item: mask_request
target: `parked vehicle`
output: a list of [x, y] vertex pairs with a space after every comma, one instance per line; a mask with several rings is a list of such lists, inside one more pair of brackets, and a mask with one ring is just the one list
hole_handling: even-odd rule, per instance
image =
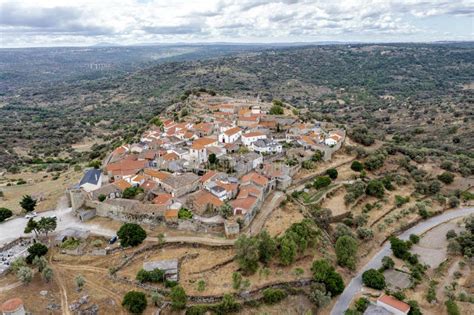
[[118, 239], [118, 237], [116, 236], [114, 236], [109, 240], [109, 244], [114, 244]]
[[30, 219], [36, 217], [37, 217], [37, 213], [35, 212], [31, 212], [25, 215], [26, 220], [27, 219]]

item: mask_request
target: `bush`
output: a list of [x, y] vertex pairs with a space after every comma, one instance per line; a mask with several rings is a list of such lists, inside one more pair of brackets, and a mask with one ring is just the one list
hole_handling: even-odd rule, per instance
[[143, 313], [147, 306], [147, 300], [145, 294], [142, 292], [134, 291], [130, 291], [125, 294], [125, 295], [122, 302], [122, 306], [124, 307], [130, 312], [134, 314], [139, 314]]
[[154, 269], [150, 271], [147, 271], [143, 269], [141, 269], [137, 272], [136, 279], [142, 283], [145, 282], [163, 282], [165, 278], [164, 279], [165, 274], [163, 270], [158, 269]]
[[314, 182], [314, 188], [318, 189], [326, 187], [330, 185], [331, 183], [331, 178], [328, 176], [318, 176]]
[[287, 293], [283, 290], [279, 289], [268, 288], [263, 291], [263, 299], [266, 304], [274, 304], [279, 302], [285, 298], [287, 297]]
[[343, 292], [345, 286], [342, 278], [339, 273], [336, 272], [334, 267], [326, 260], [317, 260], [313, 262], [311, 269], [313, 273], [313, 279], [317, 282], [324, 284], [327, 291], [330, 292], [333, 297], [338, 295]]
[[285, 236], [280, 239], [279, 246], [279, 253], [280, 261], [283, 265], [287, 266], [294, 262], [294, 260], [296, 256], [297, 250], [297, 246], [295, 242], [292, 238], [288, 236]]
[[361, 297], [355, 302], [355, 306], [356, 310], [362, 313], [364, 313], [367, 308], [368, 307], [370, 303], [368, 299], [363, 297]]
[[6, 221], [5, 220], [13, 215], [13, 212], [10, 210], [6, 208], [2, 208], [4, 207], [0, 208], [0, 222]]
[[239, 290], [241, 286], [242, 282], [242, 275], [238, 272], [233, 272], [232, 277], [232, 285], [234, 290]]
[[457, 305], [453, 300], [450, 299], [445, 302], [445, 303], [447, 310], [448, 315], [459, 315], [461, 314], [459, 309]]
[[122, 247], [135, 246], [139, 245], [145, 240], [147, 235], [144, 229], [140, 225], [133, 223], [124, 223], [121, 227], [117, 233], [118, 238], [119, 236], [120, 242]]
[[223, 314], [221, 315], [237, 312], [239, 311], [241, 307], [239, 303], [235, 301], [235, 299], [232, 295], [228, 294], [224, 294], [222, 301], [220, 303], [213, 307], [213, 309], [218, 315]]
[[362, 227], [359, 227], [356, 231], [358, 237], [362, 240], [366, 240], [373, 239], [374, 235], [373, 231], [371, 229]]
[[357, 172], [361, 172], [364, 168], [363, 164], [360, 162], [356, 160], [352, 162], [351, 167], [352, 170]]
[[106, 195], [102, 194], [101, 193], [98, 197], [98, 199], [101, 203], [102, 202], [106, 200]]
[[369, 269], [362, 274], [362, 283], [368, 287], [375, 289], [380, 290], [384, 289], [386, 285], [384, 275], [380, 272], [377, 270], [373, 269]]
[[26, 284], [31, 282], [33, 277], [33, 271], [31, 268], [27, 267], [20, 267], [18, 271], [17, 272], [17, 278], [22, 282]]
[[85, 284], [85, 280], [83, 276], [81, 275], [77, 275], [79, 276], [76, 276], [74, 280], [76, 285], [77, 289], [80, 290], [83, 288]]
[[408, 243], [395, 237], [390, 237], [391, 248], [395, 257], [402, 259], [406, 259], [410, 253], [408, 252], [409, 248], [409, 247]]
[[392, 268], [396, 265], [395, 264], [392, 258], [388, 256], [384, 256], [382, 259], [382, 266], [383, 270], [394, 269]]
[[408, 197], [399, 196], [401, 195], [396, 195], [395, 198], [395, 203], [396, 207], [400, 207], [405, 204], [409, 202], [410, 200], [411, 199], [407, 196]]
[[314, 303], [317, 308], [322, 308], [330, 304], [331, 300], [331, 295], [328, 291], [327, 293], [326, 287], [324, 284], [320, 283], [316, 283], [312, 285], [311, 284], [311, 289], [309, 295], [310, 300]]
[[122, 194], [122, 197], [126, 199], [132, 199], [138, 195], [139, 193], [143, 193], [144, 192], [143, 188], [139, 187], [129, 187], [125, 189]]
[[276, 247], [277, 245], [274, 239], [270, 236], [266, 230], [263, 230], [258, 236], [258, 241], [259, 259], [262, 263], [266, 264], [269, 263], [273, 256], [275, 255], [276, 251]]
[[247, 274], [254, 274], [258, 267], [259, 253], [259, 246], [257, 238], [249, 237], [245, 234], [240, 236], [237, 240], [235, 244], [236, 252], [236, 258], [242, 271]]
[[418, 243], [420, 239], [420, 237], [419, 236], [414, 234], [410, 234], [409, 239], [412, 242], [410, 243], [417, 244], [418, 244]]
[[48, 247], [45, 245], [41, 243], [35, 243], [29, 247], [28, 250], [29, 255], [26, 258], [26, 262], [30, 265], [33, 261], [35, 257], [40, 257], [46, 255], [46, 254], [48, 251]]
[[337, 178], [338, 177], [338, 173], [337, 169], [333, 168], [331, 168], [326, 171], [326, 175], [327, 175], [333, 180]]
[[368, 184], [365, 191], [367, 195], [372, 196], [379, 198], [382, 198], [384, 195], [384, 187], [383, 183], [379, 180], [371, 180]]
[[450, 197], [448, 201], [448, 206], [449, 204], [450, 208], [455, 208], [459, 206], [460, 204], [460, 200], [455, 196], [451, 196], [453, 197]]
[[338, 263], [340, 266], [347, 267], [352, 270], [355, 269], [357, 249], [358, 249], [358, 245], [356, 240], [350, 236], [345, 235], [337, 239], [335, 246], [336, 254]]
[[450, 172], [443, 172], [443, 173], [437, 176], [438, 180], [439, 180], [445, 184], [451, 184], [454, 180], [454, 174]]
[[178, 212], [178, 218], [180, 219], [189, 220], [187, 219], [192, 219], [193, 215], [193, 213], [189, 210], [185, 208], [181, 208]]
[[448, 231], [446, 235], [446, 237], [448, 240], [454, 238], [458, 237], [457, 236], [457, 233], [453, 230], [452, 229]]
[[171, 299], [171, 304], [172, 308], [176, 310], [183, 309], [186, 307], [186, 302], [187, 298], [186, 294], [184, 290], [181, 286], [176, 286], [171, 289], [170, 297]]

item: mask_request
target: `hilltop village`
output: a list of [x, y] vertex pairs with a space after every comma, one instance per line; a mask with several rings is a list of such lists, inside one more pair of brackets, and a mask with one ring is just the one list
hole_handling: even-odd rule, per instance
[[314, 121], [302, 121], [297, 110], [278, 101], [266, 103], [255, 100], [206, 95], [195, 97], [192, 107], [177, 108], [172, 107], [163, 115], [154, 119], [137, 143], [121, 145], [108, 155], [101, 166], [87, 171], [78, 185], [69, 190], [72, 208], [83, 221], [99, 216], [130, 222], [155, 224], [160, 223], [183, 230], [222, 233], [231, 239], [248, 226], [273, 191], [288, 189], [304, 161], [329, 161], [345, 140], [345, 130], [329, 123]]

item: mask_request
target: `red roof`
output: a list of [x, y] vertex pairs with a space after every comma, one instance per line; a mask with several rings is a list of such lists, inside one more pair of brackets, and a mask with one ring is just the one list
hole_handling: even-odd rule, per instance
[[228, 136], [234, 135], [235, 134], [241, 131], [242, 130], [238, 127], [234, 127], [232, 128], [231, 128], [225, 131], [224, 134], [226, 134]]
[[204, 183], [210, 179], [218, 173], [214, 171], [209, 171], [203, 175], [200, 179], [200, 182], [203, 183]]
[[13, 312], [17, 310], [21, 307], [23, 307], [23, 301], [19, 298], [13, 298], [9, 300], [8, 300], [2, 304], [1, 309], [1, 311], [6, 313], [9, 312]]
[[407, 304], [393, 297], [388, 295], [385, 295], [381, 297], [377, 300], [379, 301], [390, 306], [399, 310], [405, 313], [406, 313], [410, 310], [410, 306]]
[[168, 204], [171, 200], [172, 199], [172, 195], [171, 194], [163, 193], [164, 194], [159, 194], [153, 199], [153, 203], [157, 205], [164, 205]]
[[250, 172], [242, 177], [241, 180], [242, 183], [248, 182], [252, 182], [260, 186], [266, 186], [268, 183], [268, 179], [265, 177], [255, 172]]

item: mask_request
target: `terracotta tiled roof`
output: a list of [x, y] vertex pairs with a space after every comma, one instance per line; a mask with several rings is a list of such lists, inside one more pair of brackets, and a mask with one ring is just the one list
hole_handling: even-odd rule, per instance
[[169, 161], [178, 160], [179, 158], [179, 157], [176, 153], [172, 152], [170, 153], [169, 153], [163, 156], [163, 158], [165, 161]]
[[247, 198], [250, 196], [252, 196], [256, 197], [261, 195], [262, 194], [261, 190], [257, 188], [258, 187], [252, 185], [248, 185], [241, 188], [237, 197], [236, 198], [236, 199]]
[[218, 173], [214, 171], [209, 171], [203, 175], [200, 179], [200, 182], [203, 183], [204, 183], [210, 179]]
[[131, 184], [126, 181], [122, 179], [121, 179], [117, 181], [113, 183], [113, 184], [121, 190], [123, 191], [127, 188], [131, 187]]
[[229, 202], [234, 209], [239, 208], [243, 209], [248, 212], [249, 211], [253, 208], [257, 201], [257, 198], [251, 196], [246, 198], [236, 199]]
[[217, 208], [223, 205], [224, 203], [218, 198], [209, 192], [202, 190], [195, 195], [194, 204], [199, 207], [204, 208], [209, 204], [210, 204]]
[[150, 180], [147, 180], [143, 182], [140, 186], [141, 187], [145, 190], [152, 190], [156, 188], [157, 186], [157, 185], [154, 181]]
[[1, 311], [6, 313], [9, 312], [13, 312], [17, 310], [21, 307], [23, 306], [23, 301], [19, 298], [13, 298], [4, 302], [1, 306]]
[[226, 136], [231, 136], [241, 131], [242, 130], [238, 127], [235, 127], [231, 128], [225, 131], [224, 134], [228, 135]]
[[161, 181], [169, 177], [171, 175], [168, 173], [151, 169], [145, 169], [144, 172], [144, 174], [157, 179]]
[[158, 194], [157, 197], [154, 198], [153, 201], [154, 204], [159, 205], [161, 206], [166, 205], [171, 201], [172, 197], [172, 195], [171, 194], [163, 193], [162, 194]]
[[106, 167], [107, 171], [113, 171], [111, 172], [118, 171], [137, 170], [137, 171], [144, 168], [147, 163], [147, 161], [143, 161], [133, 160], [131, 156], [129, 158], [110, 164]]
[[407, 304], [391, 296], [387, 295], [384, 295], [377, 300], [379, 301], [386, 304], [391, 306], [401, 311], [406, 313], [407, 312], [410, 310], [410, 306]]
[[212, 138], [202, 137], [204, 138], [200, 138], [193, 141], [192, 146], [193, 149], [201, 149], [209, 145], [214, 144], [217, 140]]
[[169, 209], [165, 211], [165, 218], [168, 219], [174, 219], [178, 217], [178, 211], [180, 210], [174, 209]]
[[145, 177], [142, 175], [137, 175], [133, 177], [132, 178], [131, 180], [135, 182], [142, 182], [140, 181], [145, 180]]
[[257, 122], [259, 117], [255, 115], [251, 115], [253, 116], [239, 116], [238, 120], [241, 121], [246, 121]]
[[252, 182], [262, 187], [267, 185], [268, 183], [268, 179], [265, 177], [255, 172], [250, 172], [242, 177], [241, 182], [243, 183], [248, 182]]
[[265, 136], [265, 134], [261, 132], [256, 131], [254, 132], [250, 132], [242, 135], [242, 137], [250, 138], [252, 137]]

